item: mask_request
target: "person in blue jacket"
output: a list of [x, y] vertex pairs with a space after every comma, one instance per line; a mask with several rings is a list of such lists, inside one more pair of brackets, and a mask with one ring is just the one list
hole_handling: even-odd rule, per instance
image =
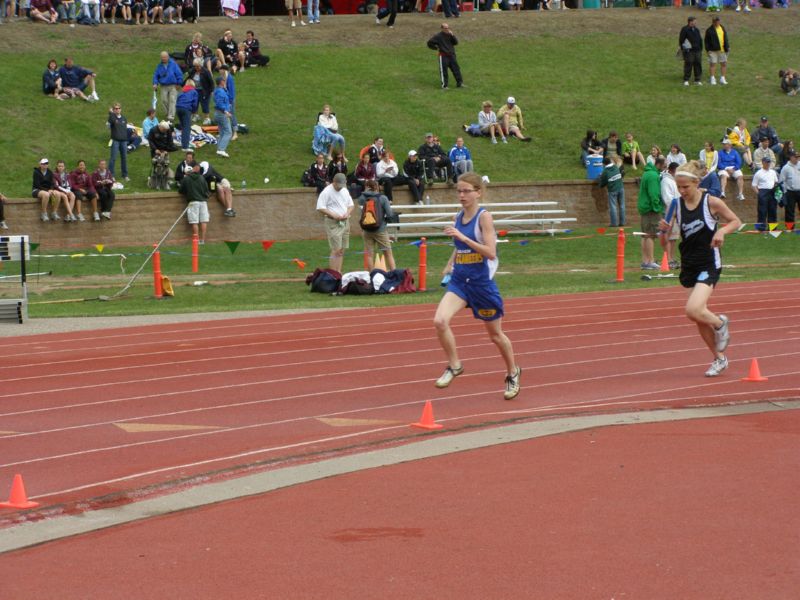
[[184, 152], [190, 149], [191, 133], [191, 125], [192, 115], [197, 112], [199, 104], [199, 96], [192, 79], [188, 79], [176, 101], [176, 111], [181, 130], [181, 147]]
[[223, 64], [219, 66], [220, 73], [225, 79], [225, 88], [229, 99], [231, 116], [230, 116], [232, 136], [230, 140], [235, 141], [238, 137], [237, 133], [238, 123], [235, 104], [236, 98], [236, 94], [235, 81], [232, 72], [227, 64]]
[[[64, 64], [59, 70], [59, 77], [61, 80], [61, 87], [71, 96], [78, 96], [92, 102], [98, 101], [99, 97], [96, 92], [95, 75], [93, 71], [83, 68], [74, 64], [72, 57], [67, 57]], [[84, 95], [84, 91], [89, 88], [92, 93]]]
[[744, 191], [744, 185], [743, 174], [741, 170], [742, 162], [740, 154], [732, 147], [732, 143], [730, 139], [726, 138], [722, 140], [723, 150], [718, 151], [718, 158], [717, 173], [720, 180], [721, 198], [725, 198], [725, 191], [728, 178], [731, 177], [736, 181], [738, 191], [737, 200], [744, 201], [743, 189]]
[[459, 176], [463, 174], [474, 170], [470, 150], [464, 145], [464, 141], [462, 137], [458, 137], [455, 144], [449, 152], [449, 158], [453, 166], [453, 183], [457, 182]]
[[214, 117], [219, 129], [219, 131], [216, 154], [229, 159], [229, 155], [226, 150], [232, 136], [231, 129], [231, 107], [229, 97], [225, 87], [226, 83], [226, 79], [222, 76], [218, 76], [216, 79], [217, 86], [214, 92], [213, 96], [215, 107]]
[[180, 68], [177, 64], [169, 55], [166, 51], [162, 51], [160, 55], [160, 61], [155, 69], [152, 80], [153, 90], [156, 91], [160, 88], [160, 99], [163, 107], [166, 112], [166, 121], [173, 122], [175, 118], [175, 107], [177, 98], [182, 88], [183, 80], [183, 74]]

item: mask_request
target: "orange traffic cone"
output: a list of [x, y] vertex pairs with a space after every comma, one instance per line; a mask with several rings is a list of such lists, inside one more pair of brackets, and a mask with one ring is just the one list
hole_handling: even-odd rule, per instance
[[435, 423], [431, 401], [426, 401], [420, 421], [416, 423], [412, 423], [411, 426], [430, 430], [434, 430], [443, 428], [443, 425]]
[[748, 376], [742, 379], [742, 381], [751, 382], [757, 382], [766, 381], [769, 379], [761, 375], [757, 359], [753, 358], [750, 367]]
[[28, 500], [26, 494], [22, 476], [17, 473], [14, 477], [8, 502], [0, 502], [0, 507], [7, 508], [20, 508], [24, 509], [39, 506], [39, 503]]
[[660, 272], [669, 272], [670, 270], [667, 252], [664, 252], [660, 266]]

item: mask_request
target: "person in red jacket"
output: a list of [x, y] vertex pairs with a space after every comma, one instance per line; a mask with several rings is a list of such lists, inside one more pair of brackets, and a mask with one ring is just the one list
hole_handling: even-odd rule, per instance
[[76, 201], [76, 210], [78, 221], [84, 221], [82, 214], [82, 201], [87, 200], [91, 202], [93, 213], [93, 221], [99, 221], [100, 217], [97, 211], [97, 195], [93, 184], [91, 175], [86, 171], [86, 165], [84, 160], [78, 161], [76, 169], [69, 174], [68, 179], [71, 190], [75, 195]]

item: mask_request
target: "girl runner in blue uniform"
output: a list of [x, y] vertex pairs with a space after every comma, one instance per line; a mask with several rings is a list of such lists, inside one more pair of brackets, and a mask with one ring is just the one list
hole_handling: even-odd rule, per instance
[[456, 216], [454, 224], [445, 228], [444, 233], [453, 238], [455, 249], [443, 273], [451, 275], [446, 292], [440, 302], [433, 320], [439, 340], [447, 356], [448, 365], [435, 385], [440, 388], [446, 388], [464, 370], [458, 356], [455, 338], [450, 327], [450, 322], [455, 313], [470, 306], [476, 319], [483, 320], [491, 340], [499, 349], [507, 369], [504, 397], [508, 401], [518, 396], [521, 370], [516, 364], [511, 342], [502, 330], [503, 302], [493, 278], [498, 263], [496, 252], [496, 234], [491, 214], [478, 205], [484, 191], [483, 179], [472, 171], [459, 176], [456, 189], [463, 209]]
[[[680, 196], [678, 209], [675, 216], [679, 225], [681, 240], [679, 247], [681, 258], [680, 283], [690, 290], [685, 309], [687, 317], [696, 323], [701, 336], [714, 356], [714, 360], [704, 375], [715, 378], [728, 367], [728, 361], [724, 353], [729, 341], [728, 318], [724, 315], [716, 315], [707, 308], [707, 303], [720, 276], [722, 267], [720, 251], [726, 234], [737, 231], [741, 224], [740, 220], [721, 199], [710, 195], [699, 187], [699, 182], [705, 167], [695, 160], [680, 167], [674, 176]], [[672, 224], [661, 220], [661, 230], [668, 231]], [[725, 226], [717, 227], [719, 218], [726, 222]]]

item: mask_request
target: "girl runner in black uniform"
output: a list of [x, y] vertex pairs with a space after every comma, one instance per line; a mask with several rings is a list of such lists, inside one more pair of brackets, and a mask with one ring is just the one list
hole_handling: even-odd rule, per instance
[[[699, 187], [700, 177], [703, 171], [703, 165], [694, 160], [678, 168], [675, 178], [680, 197], [675, 217], [678, 222], [681, 238], [679, 247], [681, 258], [680, 283], [690, 290], [685, 309], [687, 317], [696, 323], [701, 336], [714, 356], [714, 360], [704, 375], [715, 378], [727, 368], [728, 361], [724, 354], [729, 341], [728, 318], [724, 315], [716, 315], [707, 308], [707, 303], [720, 276], [722, 266], [720, 251], [726, 234], [737, 231], [741, 224], [740, 220], [721, 199], [710, 195]], [[662, 220], [661, 229], [668, 232], [672, 224]], [[725, 226], [717, 227], [719, 218], [726, 222]]]

